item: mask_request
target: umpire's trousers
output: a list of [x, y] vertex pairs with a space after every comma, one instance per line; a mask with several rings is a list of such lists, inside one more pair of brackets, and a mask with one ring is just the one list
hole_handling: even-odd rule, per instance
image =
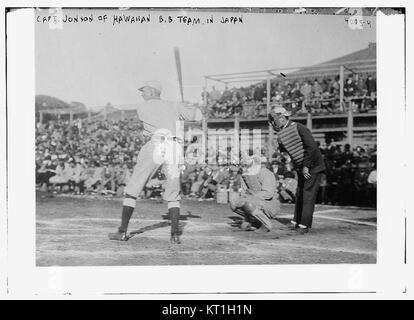
[[313, 173], [309, 179], [305, 179], [302, 172], [298, 172], [298, 184], [296, 194], [296, 199], [294, 215], [294, 221], [307, 227], [311, 228], [313, 219], [314, 208], [322, 175], [322, 173]]

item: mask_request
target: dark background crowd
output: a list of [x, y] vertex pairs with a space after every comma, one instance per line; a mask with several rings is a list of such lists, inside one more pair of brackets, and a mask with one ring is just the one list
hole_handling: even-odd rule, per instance
[[[298, 80], [289, 80], [283, 79], [271, 81], [271, 104], [278, 104], [283, 106], [293, 114], [298, 116], [310, 113], [316, 115], [325, 115], [343, 113], [340, 104], [340, 92], [339, 76], [334, 77], [322, 77]], [[266, 82], [260, 82], [249, 86], [238, 88], [233, 87], [230, 90], [227, 86], [222, 92], [218, 90], [213, 86], [211, 91], [207, 93], [208, 114], [214, 118], [230, 118], [238, 115], [243, 118], [254, 117], [266, 117], [267, 86]], [[352, 74], [345, 79], [344, 84], [344, 99], [352, 99], [352, 107], [355, 112], [369, 112], [376, 109], [376, 78], [371, 74]]]
[[94, 192], [105, 192], [114, 193], [127, 183], [138, 153], [140, 149], [146, 140], [142, 134], [142, 125], [134, 120], [109, 121], [95, 120], [88, 122], [79, 120], [71, 124], [67, 121], [61, 120], [52, 120], [36, 126], [36, 181], [43, 190], [62, 191], [72, 191], [77, 193]]
[[[52, 120], [36, 126], [36, 178], [37, 188], [47, 192], [85, 194], [103, 194], [113, 196], [122, 196], [124, 186], [128, 183], [140, 149], [147, 140], [142, 133], [142, 126], [137, 120], [105, 121], [101, 120], [68, 122], [61, 120]], [[320, 147], [325, 159], [327, 168], [324, 178], [322, 179], [318, 202], [323, 204], [369, 206], [376, 206], [376, 150], [358, 147], [351, 151], [349, 145], [335, 145], [329, 140]], [[215, 199], [220, 191], [229, 191], [236, 193], [240, 191], [240, 167], [232, 165], [186, 164], [182, 171], [182, 192], [184, 196], [197, 198], [201, 200]], [[276, 175], [281, 202], [293, 202], [297, 183], [297, 175], [287, 154], [277, 153], [271, 162], [263, 161], [263, 165], [267, 167]], [[143, 197], [161, 197], [165, 176], [161, 168], [147, 183]]]
[[[351, 151], [350, 145], [334, 145], [329, 139], [320, 149], [324, 157], [327, 169], [323, 175], [318, 196], [317, 203], [331, 205], [376, 207], [376, 148], [366, 149], [360, 146]], [[188, 166], [182, 176], [182, 190], [184, 195], [201, 199], [214, 199], [216, 193], [221, 189], [233, 192], [239, 192], [241, 187], [240, 177], [241, 171], [239, 167], [234, 165], [211, 165], [201, 164]], [[262, 164], [274, 173], [277, 181], [280, 202], [294, 203], [298, 177], [290, 158], [287, 153], [276, 153], [270, 163], [262, 156]]]

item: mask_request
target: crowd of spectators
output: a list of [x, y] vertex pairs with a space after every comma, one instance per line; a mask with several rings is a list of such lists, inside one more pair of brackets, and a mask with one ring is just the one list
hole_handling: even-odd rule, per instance
[[[71, 126], [68, 121], [58, 120], [36, 125], [36, 181], [38, 189], [55, 193], [100, 194], [115, 196], [122, 196], [124, 187], [129, 181], [139, 150], [146, 140], [142, 134], [142, 126], [135, 120], [108, 121], [96, 120], [89, 122], [75, 121]], [[351, 150], [349, 145], [334, 145], [329, 139], [320, 149], [325, 158], [327, 170], [322, 180], [318, 202], [324, 204], [341, 205], [376, 206], [376, 149], [359, 147]], [[218, 190], [222, 189], [236, 193], [240, 191], [240, 167], [235, 165], [221, 165], [219, 160], [218, 165], [200, 164], [186, 164], [181, 174], [181, 184], [183, 196], [202, 200], [215, 199]], [[288, 155], [284, 153], [275, 153], [271, 162], [262, 162], [276, 175], [281, 202], [294, 202], [297, 183], [297, 174]], [[149, 198], [161, 198], [165, 181], [165, 175], [160, 168], [147, 183], [143, 196]]]
[[376, 207], [376, 187], [377, 181], [376, 176], [377, 172], [376, 170], [377, 156], [376, 147], [370, 148], [358, 147], [352, 150], [348, 144], [343, 146], [339, 145], [334, 145], [328, 140], [325, 146], [321, 150], [325, 160], [327, 168], [324, 181], [321, 182], [320, 202], [328, 204], [343, 205], [369, 206]]
[[[334, 77], [324, 77], [309, 79], [290, 81], [292, 80], [272, 80], [270, 97], [272, 105], [277, 104], [282, 105], [294, 115], [305, 115], [310, 112], [315, 115], [323, 115], [343, 113], [344, 111], [340, 104], [340, 89], [339, 76]], [[222, 93], [213, 86], [211, 91], [207, 93], [207, 106], [209, 116], [213, 118], [230, 118], [238, 115], [244, 118], [264, 117], [268, 114], [266, 109], [267, 101], [267, 87], [266, 82], [260, 82], [247, 87], [237, 88], [234, 87], [230, 89], [227, 86]], [[352, 99], [352, 108], [356, 112], [367, 112], [376, 108], [376, 79], [370, 74], [352, 74], [345, 79], [344, 84], [344, 99]]]
[[58, 120], [36, 125], [36, 182], [38, 187], [45, 191], [59, 192], [92, 193], [120, 194], [128, 181], [139, 150], [145, 142], [145, 138], [142, 134], [142, 126], [136, 121], [125, 120], [121, 121], [110, 121], [94, 120], [89, 122], [76, 121], [71, 124], [67, 121]]

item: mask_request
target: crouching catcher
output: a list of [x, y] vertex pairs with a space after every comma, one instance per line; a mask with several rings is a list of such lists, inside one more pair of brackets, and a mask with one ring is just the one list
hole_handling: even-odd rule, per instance
[[271, 219], [275, 218], [280, 211], [280, 203], [278, 197], [276, 180], [274, 174], [263, 165], [262, 166], [260, 157], [255, 156], [248, 159], [245, 163], [244, 173], [242, 175], [242, 193], [240, 197], [230, 202], [230, 209], [244, 218], [240, 227], [247, 231], [261, 230], [267, 232], [272, 229], [272, 223]]

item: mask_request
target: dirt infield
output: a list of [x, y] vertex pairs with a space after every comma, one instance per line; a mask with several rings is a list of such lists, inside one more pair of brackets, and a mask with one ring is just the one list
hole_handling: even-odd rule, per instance
[[293, 205], [282, 205], [282, 213], [279, 221], [274, 220], [274, 231], [264, 234], [243, 231], [230, 225], [235, 216], [226, 205], [221, 205], [211, 201], [202, 202], [186, 200], [182, 201], [182, 213], [185, 219], [181, 221], [184, 227], [183, 241], [182, 245], [171, 245], [169, 241], [169, 225], [162, 217], [166, 212], [166, 205], [152, 200], [139, 201], [128, 231], [138, 230], [142, 231], [127, 242], [108, 241], [107, 233], [115, 231], [119, 224], [121, 199], [102, 199], [71, 197], [52, 197], [38, 193], [36, 208], [36, 258], [38, 266], [97, 266], [142, 265], [192, 265], [257, 264], [305, 264], [376, 263], [376, 210], [334, 207], [328, 206], [317, 206], [314, 218], [314, 225], [310, 233], [302, 235], [288, 229], [284, 223], [288, 221], [293, 211]]

